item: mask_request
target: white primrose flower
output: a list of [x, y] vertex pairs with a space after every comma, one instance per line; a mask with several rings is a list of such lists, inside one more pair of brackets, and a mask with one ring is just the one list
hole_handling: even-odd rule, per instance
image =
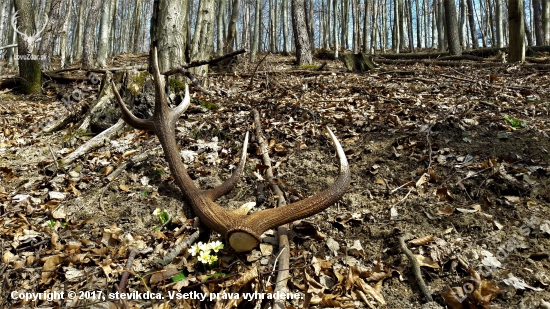
[[198, 254], [202, 251], [201, 247], [202, 247], [205, 245], [201, 242], [199, 242], [191, 246], [190, 251], [190, 252], [192, 256], [196, 256]]
[[209, 243], [203, 244], [202, 242], [198, 243], [200, 244], [200, 250], [207, 252], [210, 252], [211, 248], [211, 244]]
[[216, 255], [212, 255], [211, 257], [210, 255], [209, 264], [212, 264], [216, 262], [217, 260], [218, 262], [218, 257]]
[[217, 252], [222, 249], [224, 248], [224, 246], [222, 242], [220, 241], [213, 241], [215, 242], [211, 243], [211, 249], [215, 251], [216, 252]]
[[199, 256], [198, 259], [201, 263], [205, 264], [209, 264], [210, 262], [211, 256], [207, 253], [203, 251], [201, 251]]
[[159, 216], [161, 212], [161, 209], [160, 208], [156, 208], [153, 213], [154, 216]]

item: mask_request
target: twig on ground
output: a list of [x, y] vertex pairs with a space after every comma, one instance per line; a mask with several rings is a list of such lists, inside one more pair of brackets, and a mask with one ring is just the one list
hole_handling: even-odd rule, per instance
[[158, 268], [161, 268], [171, 263], [181, 252], [185, 248], [187, 248], [198, 240], [200, 235], [203, 230], [199, 228], [199, 229], [169, 251], [164, 257], [164, 258], [153, 261], [153, 265]]
[[409, 249], [406, 244], [405, 241], [406, 236], [399, 236], [399, 242], [400, 248], [407, 257], [411, 264], [411, 269], [413, 273], [421, 291], [424, 296], [426, 303], [433, 301], [431, 294], [422, 277], [421, 271], [420, 270], [420, 266], [413, 253]]
[[[277, 208], [286, 205], [284, 194], [276, 183], [269, 155], [267, 143], [262, 133], [260, 116], [258, 110], [253, 110], [254, 121], [257, 140], [261, 150], [263, 164], [268, 167], [266, 171], [266, 177], [274, 194], [279, 197], [277, 200]], [[290, 264], [290, 251], [288, 237], [288, 224], [286, 224], [278, 227], [279, 244], [280, 250], [278, 265], [279, 272], [276, 279], [276, 284], [273, 292], [275, 293], [284, 291], [287, 287], [287, 281], [289, 277], [289, 271], [283, 269], [288, 269]], [[285, 303], [284, 299], [275, 299], [273, 303], [273, 308], [277, 309], [281, 309], [285, 308]]]
[[151, 252], [154, 250], [151, 248], [147, 248], [143, 250], [138, 250], [134, 248], [132, 248], [129, 255], [124, 272], [118, 287], [117, 287], [120, 292], [125, 292], [126, 288], [125, 287], [134, 261], [136, 256], [139, 254], [146, 254]]

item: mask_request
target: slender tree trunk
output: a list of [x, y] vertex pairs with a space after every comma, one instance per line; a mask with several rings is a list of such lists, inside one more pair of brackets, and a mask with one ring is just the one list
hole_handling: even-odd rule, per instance
[[425, 18], [425, 14], [421, 14], [419, 7], [420, 6], [419, 4], [420, 0], [414, 0], [416, 12], [416, 30], [417, 42], [417, 46], [420, 50], [422, 47], [422, 42], [421, 35], [423, 23], [423, 18]]
[[544, 35], [543, 40], [543, 44], [546, 45], [550, 45], [550, 0], [541, 0], [542, 4], [542, 31]]
[[437, 24], [438, 43], [438, 47], [440, 51], [444, 51], [445, 50], [445, 46], [444, 41], [445, 37], [443, 29], [444, 24], [443, 22], [444, 20], [443, 15], [443, 9], [442, 0], [434, 0], [437, 6], [436, 13], [437, 17], [437, 21], [436, 26]]
[[294, 37], [296, 49], [296, 54], [298, 65], [312, 64], [312, 56], [311, 45], [309, 40], [306, 22], [305, 0], [292, 0], [292, 17]]
[[522, 1], [524, 6], [523, 8], [523, 12], [524, 16], [523, 15], [525, 33], [528, 46], [532, 46], [534, 45], [532, 33], [529, 26], [527, 19], [525, 15], [526, 10], [528, 11], [528, 7], [526, 8], [526, 3]]
[[8, 31], [5, 31], [4, 25], [6, 24], [7, 25], [8, 23], [6, 19], [3, 18], [6, 16], [6, 11], [11, 3], [10, 1], [3, 1], [0, 5], [0, 32], [2, 36], [0, 40], [0, 46], [8, 45], [4, 43], [7, 42], [8, 36], [7, 38]]
[[496, 37], [496, 43], [497, 47], [501, 48], [504, 46], [503, 23], [502, 2], [502, 0], [495, 0], [495, 7]]
[[256, 55], [258, 51], [258, 47], [260, 39], [260, 18], [261, 2], [260, 0], [256, 0], [255, 15], [255, 19], [253, 36], [253, 40], [251, 49], [250, 58], [251, 62], [254, 62], [256, 59]]
[[283, 51], [284, 55], [288, 55], [290, 54], [291, 46], [291, 41], [289, 36], [289, 32], [288, 30], [290, 26], [288, 13], [289, 7], [288, 8], [289, 0], [283, 0], [282, 3], [282, 8], [283, 40], [284, 40], [283, 45]]
[[[111, 17], [110, 10], [111, 5], [110, 1], [106, 1], [102, 7], [101, 20], [100, 31], [100, 35], [98, 44], [97, 65], [98, 67], [103, 68], [107, 66], [107, 61], [109, 45], [109, 38], [111, 21], [110, 18]], [[140, 19], [135, 17], [134, 22], [138, 22]], [[136, 35], [137, 38], [137, 32]]]
[[[133, 34], [132, 36], [133, 40], [132, 52], [137, 54], [141, 46], [139, 38], [141, 23], [141, 11], [142, 1], [140, 0], [135, 0], [135, 4], [133, 22]], [[108, 32], [106, 33], [107, 37], [107, 41], [108, 39]], [[113, 0], [109, 0], [111, 1], [105, 1], [108, 3]], [[106, 27], [109, 28], [109, 26]]]
[[61, 29], [63, 24], [62, 13], [62, 0], [54, 0], [49, 3], [50, 7], [46, 7], [44, 11], [48, 13], [48, 23], [45, 29], [40, 35], [41, 39], [40, 44], [40, 48], [38, 54], [40, 57], [40, 64], [43, 71], [51, 70], [52, 59], [54, 54], [55, 40], [59, 35], [59, 29]]
[[86, 20], [86, 16], [88, 16], [83, 13], [87, 10], [86, 2], [78, 6], [78, 17], [76, 21], [76, 30], [73, 38], [72, 47], [73, 45], [72, 54], [72, 58], [75, 60], [81, 59], [82, 55], [83, 47], [83, 36]]
[[536, 45], [539, 46], [544, 45], [544, 36], [542, 24], [542, 15], [541, 0], [531, 0], [532, 5], [533, 9], [533, 15], [534, 29]]
[[338, 59], [339, 48], [338, 35], [338, 0], [330, 0], [333, 5], [333, 33], [334, 39], [335, 53], [334, 55], [335, 59]]
[[449, 53], [452, 55], [461, 55], [462, 52], [458, 32], [457, 15], [455, 1], [453, 0], [443, 0], [445, 8], [445, 18], [446, 22], [445, 26], [447, 37], [447, 41], [449, 48]]
[[[191, 61], [202, 60], [209, 59], [213, 49], [215, 17], [215, 6], [214, 1], [208, 0], [200, 0], [197, 12], [197, 17], [195, 25], [195, 30], [191, 47]], [[208, 72], [208, 65], [198, 67], [193, 70], [196, 75], [201, 76], [206, 76]]]
[[71, 12], [72, 0], [68, 0], [65, 10], [65, 15], [63, 19], [63, 23], [59, 41], [60, 59], [60, 68], [65, 68], [70, 61], [69, 56], [68, 35], [69, 37], [68, 30], [69, 24], [71, 17]]
[[[21, 91], [25, 94], [38, 93], [41, 89], [41, 73], [39, 61], [33, 58], [36, 56], [35, 51], [35, 42], [26, 39], [22, 34], [17, 35], [18, 41], [18, 48], [19, 58], [18, 62], [19, 66], [19, 73], [23, 80], [22, 82]], [[22, 33], [24, 33], [29, 37], [37, 31], [34, 19], [34, 13], [32, 9], [32, 0], [15, 0], [15, 10], [19, 15], [17, 22], [17, 30]]]
[[[188, 7], [187, 1], [175, 0], [155, 0], [153, 6], [153, 16], [151, 22], [150, 36], [151, 38], [151, 47], [157, 47], [159, 71], [164, 72], [179, 67], [185, 62], [185, 51], [188, 47], [186, 31], [187, 24], [186, 13]], [[150, 63], [153, 59], [149, 59]]]
[[117, 27], [116, 27], [118, 19], [117, 20], [118, 0], [112, 0], [111, 4], [110, 11], [112, 15], [112, 24], [110, 27], [111, 31], [110, 32], [110, 37], [109, 52], [110, 56], [114, 56], [116, 52], [116, 47], [118, 42], [116, 33]]
[[98, 23], [101, 3], [100, 1], [92, 1], [92, 5], [89, 10], [84, 36], [85, 37], [82, 56], [82, 66], [87, 69], [93, 68], [94, 62], [94, 54], [95, 50], [94, 45], [95, 39], [97, 35], [97, 31], [96, 31]]
[[[365, 53], [369, 53], [370, 51], [370, 45], [369, 38], [371, 34], [369, 31], [369, 22], [370, 14], [369, 16], [370, 7], [373, 5], [369, 6], [369, 0], [365, 0], [364, 3], [363, 27], [363, 33], [362, 52]], [[371, 1], [370, 3], [372, 3], [372, 0]]]
[[478, 47], [478, 41], [476, 28], [474, 18], [474, 10], [472, 0], [466, 0], [468, 11], [468, 18], [470, 29], [470, 34], [472, 42], [472, 48], [477, 49]]
[[509, 0], [508, 3], [509, 27], [510, 38], [509, 47], [509, 62], [523, 62], [525, 59], [525, 44], [524, 40], [525, 36], [524, 30], [523, 9], [523, 0]]
[[226, 16], [227, 4], [226, 0], [218, 0], [217, 24], [217, 42], [216, 46], [217, 50], [217, 54], [220, 56], [223, 55], [224, 51], [224, 42], [225, 28], [227, 23], [226, 20]]
[[342, 6], [340, 12], [341, 16], [340, 23], [340, 42], [344, 49], [349, 49], [348, 39], [349, 37], [348, 33], [349, 17], [349, 0], [336, 0], [337, 2], [341, 2]]
[[[408, 28], [409, 48], [411, 53], [414, 53], [415, 48], [414, 45], [413, 24], [412, 5], [412, 0], [407, 0], [407, 15], [408, 25], [407, 30]], [[417, 27], [419, 27], [419, 25], [417, 22]]]
[[378, 21], [379, 17], [378, 15], [379, 7], [378, 7], [380, 0], [376, 0], [373, 4], [373, 14], [372, 18], [373, 22], [372, 23], [373, 27], [372, 32], [371, 49], [371, 53], [374, 54], [376, 53], [376, 49], [378, 48], [378, 41], [377, 36], [379, 28], [379, 24]]
[[228, 34], [225, 45], [225, 52], [228, 53], [234, 50], [235, 40], [237, 36], [236, 30], [237, 26], [240, 4], [240, 0], [233, 0], [232, 5], [232, 10], [228, 28]]

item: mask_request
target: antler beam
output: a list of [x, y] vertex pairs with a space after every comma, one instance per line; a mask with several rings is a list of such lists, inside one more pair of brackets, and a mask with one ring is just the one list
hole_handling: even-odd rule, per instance
[[185, 111], [190, 103], [189, 91], [187, 86], [184, 100], [174, 109], [169, 108], [164, 90], [163, 79], [159, 71], [156, 47], [153, 52], [153, 76], [155, 84], [155, 105], [153, 117], [146, 119], [139, 119], [130, 112], [123, 101], [113, 83], [114, 92], [121, 109], [123, 119], [134, 128], [153, 131], [158, 137], [175, 181], [195, 213], [206, 226], [218, 232], [228, 239], [231, 247], [238, 252], [251, 251], [260, 241], [261, 234], [269, 229], [307, 217], [322, 211], [337, 201], [345, 193], [350, 181], [350, 175], [348, 163], [343, 150], [338, 140], [331, 130], [327, 129], [337, 151], [340, 161], [340, 172], [336, 181], [324, 191], [306, 199], [280, 207], [256, 212], [250, 215], [241, 214], [236, 211], [227, 210], [214, 202], [217, 198], [230, 192], [237, 182], [244, 168], [248, 142], [248, 132], [245, 137], [241, 159], [237, 168], [229, 179], [219, 186], [209, 190], [201, 190], [197, 188], [184, 167], [176, 143], [175, 124], [181, 113]]

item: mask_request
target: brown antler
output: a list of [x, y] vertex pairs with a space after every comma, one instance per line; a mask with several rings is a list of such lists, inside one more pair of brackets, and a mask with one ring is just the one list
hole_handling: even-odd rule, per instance
[[156, 47], [153, 51], [153, 76], [155, 83], [155, 104], [153, 117], [145, 120], [137, 118], [128, 110], [113, 83], [114, 92], [121, 109], [123, 119], [134, 128], [152, 131], [156, 133], [162, 146], [167, 161], [176, 183], [195, 213], [206, 226], [218, 232], [228, 239], [231, 247], [239, 252], [249, 251], [259, 243], [261, 234], [267, 230], [318, 213], [333, 204], [344, 194], [350, 181], [350, 174], [347, 160], [340, 144], [334, 134], [328, 129], [329, 134], [334, 144], [340, 159], [340, 174], [336, 181], [326, 190], [311, 197], [282, 207], [264, 210], [248, 215], [225, 209], [214, 202], [217, 198], [228, 193], [236, 184], [244, 168], [248, 141], [248, 132], [245, 137], [241, 159], [237, 168], [229, 179], [219, 186], [209, 190], [199, 190], [189, 176], [182, 161], [176, 144], [175, 131], [175, 123], [181, 114], [190, 104], [189, 92], [187, 86], [184, 100], [174, 109], [169, 108], [164, 90], [163, 79], [159, 71]]

